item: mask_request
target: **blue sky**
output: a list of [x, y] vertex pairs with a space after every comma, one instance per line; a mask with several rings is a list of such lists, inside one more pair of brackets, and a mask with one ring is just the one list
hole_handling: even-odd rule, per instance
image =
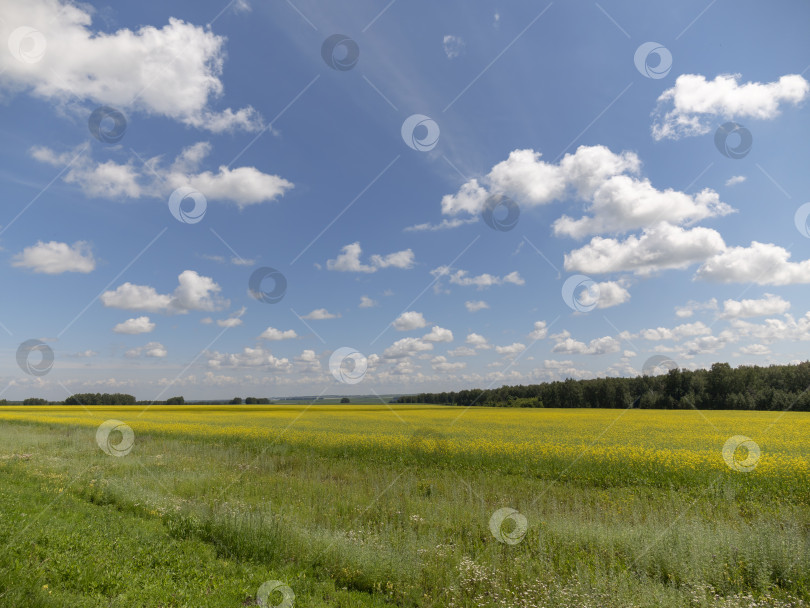
[[[117, 5], [35, 0], [24, 5], [3, 0], [0, 14], [2, 103], [0, 274], [6, 295], [0, 307], [0, 389], [8, 400], [34, 396], [61, 399], [74, 392], [123, 391], [148, 399], [310, 394], [416, 392], [636, 373], [656, 354], [689, 369], [721, 361], [763, 365], [803, 360], [810, 335], [810, 241], [807, 224], [810, 46], [805, 32], [810, 8], [803, 2], [759, 2], [541, 3], [320, 2], [144, 3]], [[249, 293], [249, 279], [267, 267], [282, 272], [288, 285], [281, 301], [267, 304]], [[510, 205], [520, 213], [515, 226], [490, 227], [481, 215], [496, 203], [496, 221]], [[322, 56], [324, 42], [336, 33], [345, 36], [331, 57], [354, 64], [335, 70]], [[717, 128], [729, 122], [738, 130], [727, 138], [730, 156], [715, 145]], [[174, 192], [186, 215], [199, 202], [191, 223], [174, 218], [169, 202]], [[733, 158], [743, 128], [754, 143]], [[95, 135], [88, 121], [94, 110], [107, 117]], [[564, 284], [574, 274], [579, 287], [566, 302]], [[415, 114], [417, 127], [405, 141], [402, 124]]]

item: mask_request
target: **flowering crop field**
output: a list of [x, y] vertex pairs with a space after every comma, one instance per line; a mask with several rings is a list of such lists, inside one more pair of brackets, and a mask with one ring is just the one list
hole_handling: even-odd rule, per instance
[[810, 597], [810, 468], [810, 414], [777, 412], [474, 408], [419, 405], [0, 407], [0, 540], [7, 548], [0, 563], [0, 605], [62, 606], [566, 606], [804, 606]]

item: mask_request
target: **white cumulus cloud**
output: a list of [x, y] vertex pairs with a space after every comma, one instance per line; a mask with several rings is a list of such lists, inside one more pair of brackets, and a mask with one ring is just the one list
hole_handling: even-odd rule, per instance
[[782, 314], [786, 312], [790, 309], [791, 304], [779, 296], [772, 294], [765, 294], [764, 298], [758, 299], [747, 299], [738, 301], [729, 299], [723, 302], [723, 310], [720, 315], [723, 318], [746, 318]]
[[471, 276], [467, 270], [457, 270], [453, 271], [449, 266], [441, 266], [431, 271], [431, 273], [434, 277], [447, 278], [451, 284], [466, 286], [474, 286], [481, 290], [496, 285], [510, 284], [519, 285], [524, 285], [525, 281], [517, 271], [513, 271], [502, 277], [485, 273], [475, 276]]
[[383, 357], [387, 359], [401, 359], [415, 354], [421, 352], [433, 350], [433, 344], [418, 338], [408, 337], [398, 340], [383, 352]]
[[[622, 304], [630, 300], [630, 293], [625, 287], [618, 282], [614, 281], [607, 281], [603, 282], [597, 282], [596, 285], [598, 292], [597, 308], [608, 308]], [[587, 298], [581, 298], [582, 304], [588, 305]]]
[[222, 353], [215, 351], [206, 351], [207, 365], [212, 368], [222, 368], [226, 367], [235, 368], [259, 368], [269, 371], [277, 371], [284, 372], [288, 371], [293, 367], [288, 358], [277, 358], [269, 351], [261, 347], [252, 348], [246, 346], [241, 353]]
[[487, 349], [491, 347], [487, 339], [483, 336], [479, 334], [475, 333], [470, 333], [466, 338], [466, 343], [472, 346], [477, 349]]
[[100, 298], [104, 306], [128, 310], [136, 310], [149, 312], [178, 313], [185, 313], [192, 310], [210, 311], [219, 310], [228, 306], [229, 302], [220, 298], [218, 294], [221, 290], [220, 286], [209, 277], [203, 276], [192, 270], [185, 270], [178, 277], [178, 285], [173, 294], [159, 294], [154, 287], [134, 284], [126, 282], [113, 290], [103, 292]]
[[675, 309], [676, 316], [679, 318], [691, 318], [696, 311], [705, 310], [717, 310], [718, 304], [716, 298], [712, 298], [706, 302], [698, 302], [691, 299], [686, 305], [677, 307]]
[[148, 316], [142, 316], [135, 318], [131, 318], [114, 326], [113, 330], [115, 333], [136, 335], [134, 334], [150, 333], [155, 329], [156, 324], [152, 322]]
[[749, 345], [743, 346], [739, 348], [739, 352], [746, 355], [763, 356], [771, 353], [770, 348], [764, 345], [760, 344], [753, 344]]
[[327, 260], [326, 265], [329, 270], [347, 272], [373, 273], [380, 269], [391, 267], [403, 269], [411, 269], [414, 264], [414, 255], [411, 249], [404, 250], [385, 255], [374, 254], [370, 258], [370, 264], [361, 263], [362, 249], [359, 242], [355, 242], [343, 247], [340, 254], [334, 259]]
[[453, 334], [451, 330], [437, 326], [433, 326], [430, 332], [422, 337], [422, 340], [430, 342], [453, 342]]
[[548, 333], [548, 329], [547, 325], [545, 321], [538, 321], [534, 323], [534, 327], [533, 331], [529, 334], [529, 338], [533, 340], [537, 340], [544, 339]]
[[687, 229], [664, 222], [661, 222], [643, 231], [641, 236], [631, 235], [624, 240], [594, 236], [588, 244], [565, 255], [564, 266], [566, 270], [591, 274], [630, 271], [640, 275], [648, 274], [664, 269], [684, 268], [695, 263], [702, 262], [708, 258], [725, 250], [725, 244], [721, 235], [715, 230], [703, 227]]
[[480, 213], [489, 194], [504, 194], [512, 198], [522, 207], [530, 207], [573, 199], [583, 201], [585, 214], [580, 219], [564, 215], [552, 223], [555, 235], [578, 238], [605, 232], [621, 233], [642, 228], [654, 222], [665, 221], [675, 224], [689, 224], [706, 218], [725, 215], [733, 211], [714, 190], [705, 189], [693, 195], [671, 189], [658, 190], [648, 179], [640, 177], [641, 161], [634, 152], [624, 151], [618, 154], [603, 146], [580, 146], [573, 154], [567, 154], [556, 164], [543, 161], [540, 152], [528, 149], [512, 151], [507, 159], [495, 165], [483, 180], [472, 179], [462, 185], [457, 193], [444, 196], [441, 202], [442, 212], [447, 215]]
[[167, 350], [160, 342], [150, 342], [144, 346], [131, 349], [125, 352], [125, 356], [131, 358], [145, 357], [156, 358], [165, 358], [167, 355]]
[[294, 339], [298, 337], [297, 333], [293, 330], [280, 330], [269, 326], [260, 336], [260, 338], [271, 341], [277, 341], [289, 339]]
[[471, 313], [479, 311], [484, 309], [488, 309], [489, 305], [484, 301], [478, 300], [480, 301], [466, 301], [465, 304], [466, 309]]
[[697, 270], [696, 278], [717, 283], [747, 283], [751, 282], [762, 285], [785, 285], [810, 283], [810, 260], [790, 262], [791, 253], [785, 248], [772, 244], [753, 241], [749, 247], [731, 247], [707, 259]]
[[671, 340], [677, 341], [685, 337], [693, 337], [711, 334], [711, 329], [702, 322], [697, 322], [678, 325], [673, 328], [666, 328], [662, 327], [646, 329], [639, 331], [639, 337], [652, 341]]
[[653, 136], [657, 141], [665, 138], [674, 139], [708, 133], [715, 125], [717, 120], [752, 119], [772, 119], [779, 115], [782, 104], [796, 105], [806, 99], [810, 90], [810, 83], [798, 74], [784, 75], [776, 81], [767, 83], [753, 82], [739, 83], [740, 74], [720, 74], [711, 81], [701, 74], [681, 74], [673, 87], [664, 91], [659, 97], [652, 130]]
[[60, 274], [66, 272], [90, 273], [95, 269], [95, 260], [88, 244], [82, 240], [71, 245], [55, 241], [45, 242], [39, 241], [34, 245], [26, 248], [12, 258], [12, 266], [26, 268], [38, 273], [51, 274]]
[[301, 318], [308, 320], [325, 320], [329, 319], [340, 318], [341, 315], [338, 313], [332, 313], [324, 308], [319, 308], [321, 309], [316, 309], [305, 315]]
[[[228, 108], [217, 110], [211, 106], [225, 92], [221, 77], [226, 57], [225, 38], [215, 34], [208, 28], [172, 18], [163, 26], [144, 25], [135, 30], [124, 28], [109, 33], [92, 27], [93, 10], [88, 5], [49, 0], [30, 0], [26, 2], [5, 2], [3, 9], [3, 20], [0, 24], [0, 39], [7, 42], [13, 30], [22, 25], [38, 29], [47, 44], [39, 61], [29, 63], [18, 61], [11, 52], [0, 53], [0, 69], [3, 73], [3, 86], [7, 92], [26, 92], [36, 97], [60, 104], [76, 99], [89, 105], [110, 105], [130, 112], [165, 117], [189, 126], [217, 132], [236, 130], [255, 131], [263, 127], [260, 115], [250, 106], [235, 110]], [[24, 51], [31, 40], [21, 40], [19, 49]]]
[[[167, 199], [175, 189], [188, 186], [200, 192], [207, 202], [220, 201], [234, 203], [240, 208], [278, 199], [295, 186], [290, 182], [276, 175], [265, 173], [254, 167], [237, 167], [233, 169], [221, 165], [217, 172], [200, 170], [202, 163], [212, 150], [209, 142], [199, 142], [184, 149], [168, 168], [162, 165], [160, 156], [148, 159], [142, 164], [139, 159], [130, 158], [124, 165], [114, 161], [96, 162], [88, 153], [78, 149], [68, 152], [58, 153], [44, 146], [35, 146], [30, 149], [31, 156], [38, 161], [62, 168], [69, 166], [63, 178], [66, 183], [76, 183], [88, 197], [115, 200], [126, 198], [137, 199], [145, 197]], [[233, 263], [244, 263], [238, 259]]]
[[571, 338], [569, 332], [563, 332], [554, 337], [558, 340], [552, 349], [553, 353], [574, 354], [599, 355], [617, 352], [620, 350], [620, 342], [613, 337], [607, 336], [591, 340], [588, 344]]
[[512, 358], [516, 356], [525, 351], [526, 347], [524, 344], [516, 342], [510, 345], [500, 346], [495, 346], [495, 350], [497, 354], [504, 355], [508, 358]]
[[225, 327], [230, 328], [242, 325], [242, 320], [238, 317], [231, 317], [224, 319], [220, 319], [216, 321], [217, 325], [221, 327]]
[[414, 311], [408, 311], [401, 314], [392, 324], [395, 329], [401, 331], [408, 331], [426, 327], [427, 323], [422, 313]]
[[445, 373], [458, 371], [466, 367], [466, 362], [449, 362], [445, 356], [436, 356], [431, 361], [431, 366], [435, 371]]

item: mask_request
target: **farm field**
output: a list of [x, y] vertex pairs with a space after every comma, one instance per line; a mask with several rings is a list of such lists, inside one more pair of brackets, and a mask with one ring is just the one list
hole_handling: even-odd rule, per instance
[[[469, 408], [422, 405], [351, 405], [339, 406], [3, 407], [0, 415], [0, 606], [252, 606], [264, 582], [286, 586], [267, 595], [267, 606], [627, 607], [632, 606], [724, 607], [803, 606], [810, 600], [810, 466], [810, 414], [772, 412]], [[732, 436], [751, 438], [735, 455], [723, 449]]]

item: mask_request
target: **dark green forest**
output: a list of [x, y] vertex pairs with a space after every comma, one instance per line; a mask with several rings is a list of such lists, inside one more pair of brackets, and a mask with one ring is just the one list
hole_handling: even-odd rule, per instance
[[[464, 406], [586, 408], [697, 409], [787, 410], [810, 411], [810, 360], [795, 365], [745, 366], [733, 368], [727, 363], [714, 363], [709, 370], [672, 369], [661, 375], [645, 375], [632, 378], [610, 377], [582, 380], [569, 379], [537, 384], [505, 386], [489, 389], [471, 389], [447, 392], [407, 395], [394, 398], [391, 403], [423, 403]], [[72, 395], [60, 403], [38, 398], [25, 399], [24, 405], [62, 404], [67, 405], [134, 405], [165, 404], [169, 405], [216, 404], [271, 404], [270, 399], [252, 397], [223, 400], [186, 402], [181, 395], [162, 401], [137, 401], [131, 394], [86, 393]], [[2, 399], [0, 405], [13, 404]]]
[[454, 392], [428, 393], [398, 397], [397, 403], [427, 403], [466, 406], [585, 408], [703, 409], [784, 410], [810, 411], [810, 362], [806, 361], [795, 365], [749, 366], [732, 367], [727, 363], [714, 363], [709, 370], [673, 369], [662, 375], [627, 378], [610, 377], [582, 380], [569, 379], [539, 384], [508, 386], [490, 389], [473, 389]]

